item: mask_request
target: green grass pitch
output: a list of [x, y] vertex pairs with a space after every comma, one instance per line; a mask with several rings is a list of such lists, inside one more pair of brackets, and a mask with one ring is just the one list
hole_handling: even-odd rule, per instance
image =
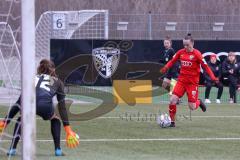
[[[208, 110], [205, 114], [199, 109], [195, 111], [191, 112], [191, 119], [189, 110], [186, 105], [178, 105], [178, 119], [176, 124], [176, 128], [160, 128], [155, 122], [154, 115], [160, 111], [165, 113], [168, 109], [167, 105], [154, 104], [154, 105], [118, 106], [116, 109], [100, 118], [94, 119], [89, 121], [75, 122], [71, 122], [72, 128], [80, 134], [81, 139], [81, 143], [79, 147], [75, 149], [69, 149], [65, 147], [65, 142], [62, 141], [62, 148], [67, 157], [55, 157], [52, 139], [50, 132], [50, 121], [44, 121], [37, 117], [37, 160], [53, 160], [57, 159], [62, 160], [74, 160], [78, 159], [89, 160], [152, 160], [157, 160], [161, 159], [166, 160], [204, 160], [208, 159], [215, 160], [237, 160], [240, 156], [240, 125], [238, 122], [240, 119], [240, 105], [233, 105], [223, 104], [219, 105], [213, 104], [208, 106]], [[8, 138], [3, 137], [3, 141], [0, 144], [2, 148], [8, 149], [10, 143]], [[11, 134], [13, 130], [13, 124], [11, 124], [5, 132]], [[0, 152], [0, 160], [8, 159], [5, 153]], [[1, 118], [6, 113], [7, 109], [2, 107], [1, 110]], [[14, 160], [21, 159], [20, 154], [15, 157], [10, 157]], [[79, 108], [82, 113], [90, 108]], [[62, 140], [65, 139], [65, 134], [62, 129]], [[20, 145], [18, 149], [20, 150]]]

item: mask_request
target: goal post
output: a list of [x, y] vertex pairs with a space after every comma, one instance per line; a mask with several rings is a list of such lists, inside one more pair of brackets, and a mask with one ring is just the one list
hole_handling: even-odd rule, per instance
[[21, 117], [22, 117], [21, 121], [22, 127], [22, 141], [23, 139], [22, 148], [23, 152], [22, 153], [22, 160], [36, 160], [35, 153], [36, 128], [36, 120], [35, 89], [35, 0], [21, 0], [22, 26], [22, 68], [21, 66], [22, 72], [22, 98], [21, 103], [22, 113]]

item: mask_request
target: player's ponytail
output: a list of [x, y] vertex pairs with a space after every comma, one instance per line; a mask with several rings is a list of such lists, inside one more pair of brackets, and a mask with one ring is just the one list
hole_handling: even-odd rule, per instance
[[190, 40], [193, 44], [194, 40], [192, 36], [191, 33], [188, 33], [184, 38], [184, 40]]
[[45, 74], [50, 75], [55, 77], [57, 76], [55, 72], [55, 67], [54, 63], [50, 60], [44, 59], [42, 59], [39, 64], [38, 68], [37, 69], [37, 74]]

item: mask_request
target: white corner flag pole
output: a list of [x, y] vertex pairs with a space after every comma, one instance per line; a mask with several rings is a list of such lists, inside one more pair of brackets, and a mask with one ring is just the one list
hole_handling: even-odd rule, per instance
[[35, 0], [21, 0], [22, 34], [22, 60], [21, 58], [22, 66], [21, 70], [22, 76], [22, 86], [21, 84], [22, 92], [21, 106], [22, 110], [21, 112], [22, 136], [22, 160], [36, 160], [35, 154], [35, 150], [36, 128], [36, 118], [35, 91]]

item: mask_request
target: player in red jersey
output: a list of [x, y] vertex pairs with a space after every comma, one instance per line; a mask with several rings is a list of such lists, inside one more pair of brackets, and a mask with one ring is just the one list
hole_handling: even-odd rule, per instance
[[176, 108], [176, 104], [178, 101], [184, 94], [186, 91], [188, 98], [188, 105], [191, 110], [196, 110], [200, 105], [200, 107], [204, 113], [206, 111], [206, 107], [202, 100], [198, 99], [198, 86], [200, 74], [200, 66], [203, 68], [213, 81], [218, 82], [218, 79], [216, 78], [204, 59], [201, 54], [201, 52], [194, 48], [193, 49], [194, 43], [194, 41], [190, 33], [183, 40], [183, 44], [184, 48], [178, 51], [175, 55], [160, 71], [162, 73], [166, 73], [179, 59], [181, 64], [180, 73], [178, 78], [177, 83], [174, 88], [172, 96], [170, 97], [169, 112], [170, 117], [172, 121], [170, 127], [175, 127], [175, 117], [177, 109]]

